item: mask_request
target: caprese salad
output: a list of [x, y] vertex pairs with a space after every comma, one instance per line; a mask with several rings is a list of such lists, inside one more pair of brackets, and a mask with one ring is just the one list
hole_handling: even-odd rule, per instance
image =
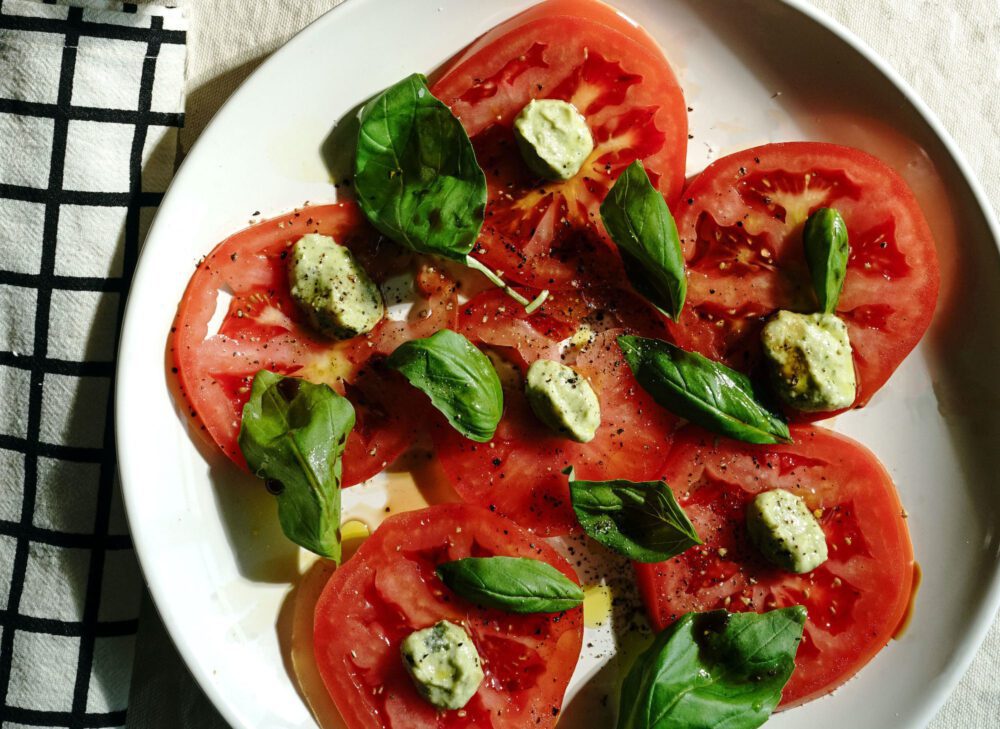
[[315, 658], [326, 687], [348, 728], [551, 727], [558, 722], [583, 639], [582, 580], [552, 543], [573, 533], [629, 559], [655, 636], [622, 675], [617, 729], [760, 727], [774, 711], [825, 695], [854, 675], [887, 644], [907, 612], [915, 565], [903, 508], [887, 471], [864, 446], [810, 422], [866, 405], [925, 333], [935, 308], [939, 275], [934, 240], [913, 194], [897, 172], [863, 151], [819, 142], [772, 143], [720, 158], [686, 184], [687, 111], [681, 89], [661, 49], [646, 33], [597, 0], [545, 0], [480, 37], [430, 82], [418, 72], [377, 93], [360, 112], [351, 200], [298, 209], [230, 235], [200, 262], [179, 305], [168, 348], [180, 396], [194, 429], [273, 492], [287, 538], [337, 564], [341, 563], [341, 489], [370, 480], [419, 442], [427, 443], [461, 501], [388, 517], [332, 575], [315, 608]]

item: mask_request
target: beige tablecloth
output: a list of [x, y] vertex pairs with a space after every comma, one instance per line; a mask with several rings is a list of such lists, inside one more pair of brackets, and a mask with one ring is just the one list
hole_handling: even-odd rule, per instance
[[[992, 0], [813, 0], [814, 4], [861, 37], [892, 64], [936, 112], [964, 152], [997, 209], [1000, 202], [1000, 2]], [[224, 100], [255, 67], [306, 24], [341, 0], [187, 0], [190, 17], [187, 124], [181, 135], [182, 149], [186, 151]], [[152, 609], [147, 609], [141, 625], [128, 726], [146, 729], [153, 727], [225, 727], [177, 661]], [[957, 690], [931, 725], [931, 729], [987, 729], [1000, 726], [1000, 684], [995, 675], [1000, 666], [1000, 627], [997, 623]], [[751, 6], [753, 0], [733, 0]]]

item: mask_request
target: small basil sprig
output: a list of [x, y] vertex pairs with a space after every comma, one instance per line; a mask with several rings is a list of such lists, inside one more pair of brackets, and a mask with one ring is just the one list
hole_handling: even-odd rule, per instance
[[481, 558], [465, 558], [438, 565], [436, 572], [445, 585], [461, 596], [480, 606], [496, 608], [516, 613], [548, 613], [569, 610], [582, 604], [583, 592], [580, 586], [549, 564], [535, 559], [497, 556]]
[[652, 185], [641, 162], [636, 160], [625, 169], [614, 184], [600, 207], [601, 216], [608, 233], [621, 252], [627, 274], [635, 289], [669, 317], [676, 320], [682, 311], [686, 295], [687, 286], [685, 263], [675, 222], [663, 197]]
[[765, 723], [781, 699], [781, 692], [795, 667], [794, 660], [806, 617], [805, 607], [796, 606], [759, 614], [751, 612], [731, 614], [724, 611], [687, 614], [657, 636], [650, 648], [640, 655], [627, 674], [621, 689], [618, 729], [754, 729]]
[[820, 208], [811, 214], [805, 224], [803, 231], [803, 243], [813, 285], [822, 313], [833, 313], [837, 305], [845, 279], [849, 252], [849, 245], [846, 223], [838, 211], [832, 208]]
[[689, 518], [678, 503], [670, 487], [663, 481], [634, 482], [625, 480], [593, 481], [576, 480], [572, 469], [568, 469], [570, 497], [573, 509], [584, 531], [591, 537], [605, 546], [637, 562], [651, 563], [665, 561], [702, 542]]
[[341, 458], [347, 438], [355, 423], [355, 414], [351, 403], [324, 384], [315, 384], [260, 369], [254, 378], [249, 401], [245, 403], [238, 443], [249, 467], [256, 475], [267, 480], [269, 488], [277, 497], [279, 520], [283, 531], [290, 540], [315, 553], [339, 562], [341, 555], [340, 531], [341, 503], [340, 483], [342, 467]]
[[484, 220], [487, 191], [485, 176], [476, 159], [472, 143], [461, 123], [444, 103], [432, 95], [422, 74], [415, 73], [388, 88], [365, 105], [360, 114], [360, 124], [355, 161], [354, 185], [361, 209], [370, 222], [384, 235], [417, 252], [440, 256], [459, 261], [481, 272], [531, 313], [546, 299], [547, 290], [531, 302], [508, 285], [492, 270], [468, 254], [472, 251]]
[[443, 329], [427, 338], [405, 341], [388, 357], [387, 364], [404, 375], [412, 385], [426, 393], [435, 407], [444, 414], [451, 425], [466, 437], [477, 442], [487, 442], [492, 438], [503, 412], [503, 394], [500, 380], [489, 358], [463, 336], [451, 330]]
[[684, 350], [668, 342], [628, 335], [617, 339], [626, 360], [640, 385], [661, 405], [675, 414], [716, 433], [749, 443], [768, 444], [791, 441], [788, 426], [778, 415], [768, 410], [756, 400], [752, 383], [745, 375], [695, 353]]

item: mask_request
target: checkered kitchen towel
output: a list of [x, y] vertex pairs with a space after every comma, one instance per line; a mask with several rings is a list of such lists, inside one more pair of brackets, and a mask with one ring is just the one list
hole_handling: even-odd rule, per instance
[[111, 403], [118, 333], [126, 293], [144, 232], [174, 168], [177, 130], [181, 124], [186, 35], [181, 11], [109, 2], [0, 0], [0, 727], [111, 727], [124, 725], [141, 585], [117, 490]]

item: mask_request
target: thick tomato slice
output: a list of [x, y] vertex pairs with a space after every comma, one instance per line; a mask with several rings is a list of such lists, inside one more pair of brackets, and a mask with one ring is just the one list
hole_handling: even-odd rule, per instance
[[679, 326], [672, 329], [680, 344], [745, 371], [757, 366], [760, 354], [759, 335], [766, 317], [780, 309], [808, 312], [817, 310], [802, 246], [803, 222], [819, 207], [834, 207], [845, 217], [851, 247], [846, 280], [836, 313], [846, 321], [854, 352], [858, 391], [854, 407], [864, 406], [921, 338], [932, 318], [940, 283], [937, 256], [931, 232], [912, 192], [898, 174], [875, 158], [856, 149], [821, 143], [802, 142], [764, 145], [713, 162], [686, 190], [677, 208], [677, 221], [689, 272], [687, 304]]
[[[399, 377], [384, 367], [382, 359], [405, 339], [426, 336], [443, 327], [455, 325], [454, 283], [426, 260], [406, 254], [378, 238], [352, 203], [305, 208], [252, 226], [226, 239], [200, 262], [179, 305], [170, 340], [171, 357], [189, 413], [219, 448], [236, 463], [246, 466], [236, 440], [254, 374], [262, 368], [328, 384], [351, 400], [356, 409], [356, 424], [345, 446], [343, 481], [346, 486], [368, 479], [397, 457], [412, 441], [421, 401]], [[329, 341], [312, 331], [290, 297], [286, 261], [288, 248], [308, 231], [330, 235], [353, 250], [376, 281], [403, 280], [412, 272], [415, 304], [403, 320], [386, 319], [367, 335], [342, 342]]]
[[[548, 545], [509, 521], [478, 507], [451, 503], [389, 517], [362, 545], [356, 554], [334, 573], [316, 605], [314, 641], [317, 664], [327, 688], [350, 729], [435, 729], [552, 727], [556, 724], [565, 691], [579, 655], [583, 629], [581, 608], [554, 614], [519, 614], [477, 607], [450, 591], [437, 577], [434, 570], [440, 563], [471, 556], [514, 556], [544, 560], [576, 582], [574, 569]], [[399, 644], [410, 632], [427, 627], [443, 619], [464, 626], [473, 638], [486, 676], [478, 691], [462, 711], [439, 711], [419, 696], [403, 666]]]
[[[539, 288], [565, 288], [583, 269], [610, 274], [620, 270], [620, 263], [606, 240], [598, 209], [612, 183], [629, 163], [641, 159], [655, 185], [671, 203], [678, 198], [684, 178], [687, 138], [686, 108], [681, 89], [659, 47], [645, 32], [629, 23], [613, 9], [594, 0], [547, 0], [489, 31], [443, 71], [431, 91], [451, 107], [472, 138], [480, 164], [486, 173], [489, 191], [485, 222], [477, 247], [478, 256], [512, 280]], [[532, 98], [553, 98], [571, 101], [588, 121], [596, 147], [578, 174], [567, 182], [549, 182], [532, 175], [520, 157], [512, 132], [513, 119]]]
[[[911, 597], [914, 563], [904, 513], [888, 473], [871, 452], [848, 438], [820, 428], [793, 426], [793, 445], [755, 446], [719, 438], [691, 425], [678, 432], [664, 475], [705, 542], [670, 561], [636, 567], [639, 585], [653, 626], [660, 630], [687, 612], [725, 608], [731, 611], [763, 611], [799, 604], [806, 606], [808, 617], [794, 672], [783, 693], [783, 706], [793, 706], [829, 692], [850, 678], [887, 644], [902, 620]], [[765, 561], [749, 541], [745, 525], [746, 506], [758, 492], [781, 487], [802, 497], [816, 513], [826, 535], [830, 559], [809, 574], [797, 575], [779, 570]]]
[[[579, 528], [569, 500], [567, 477], [561, 471], [572, 465], [580, 478], [596, 479], [617, 478], [643, 480], [660, 478], [676, 419], [654, 403], [636, 383], [614, 338], [629, 331], [664, 337], [664, 326], [649, 306], [627, 291], [592, 292], [577, 295], [559, 294], [532, 317], [524, 317], [523, 310], [495, 292], [484, 292], [461, 307], [459, 330], [488, 351], [500, 354], [511, 366], [503, 368], [505, 411], [494, 438], [486, 444], [472, 442], [441, 421], [434, 431], [435, 448], [443, 468], [459, 495], [466, 501], [484, 506], [546, 536], [566, 534]], [[523, 376], [529, 364], [539, 358], [563, 360], [588, 379], [601, 403], [602, 422], [595, 438], [584, 445], [554, 434], [537, 420], [524, 397]], [[584, 324], [589, 335], [576, 347], [564, 344]]]

